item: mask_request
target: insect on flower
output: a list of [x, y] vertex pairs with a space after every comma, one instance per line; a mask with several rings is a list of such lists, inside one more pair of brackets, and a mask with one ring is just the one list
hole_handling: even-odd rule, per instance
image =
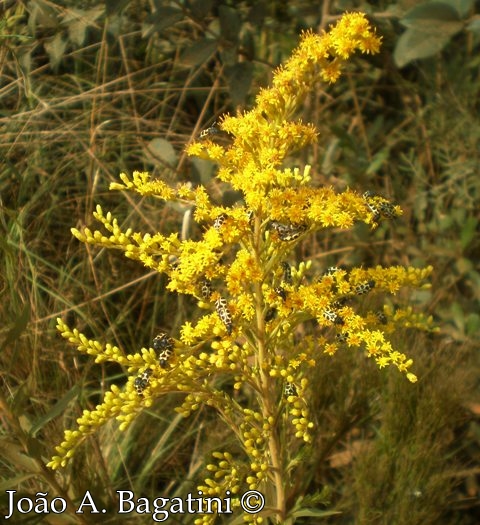
[[224, 131], [219, 128], [216, 122], [214, 122], [213, 125], [201, 131], [199, 135], [199, 140], [210, 140], [216, 143], [222, 144], [226, 145], [232, 142], [233, 136], [227, 132]]
[[379, 323], [385, 325], [388, 323], [388, 319], [385, 313], [381, 311], [379, 311], [375, 313], [375, 314]]
[[381, 202], [383, 203], [379, 203], [379, 210], [382, 215], [386, 218], [389, 219], [393, 219], [397, 217], [397, 215], [394, 207], [391, 203], [387, 202]]
[[328, 268], [323, 272], [322, 276], [329, 276], [333, 275], [341, 269], [341, 268], [334, 266]]
[[333, 310], [327, 309], [325, 309], [322, 313], [323, 317], [327, 320], [332, 322], [333, 323], [338, 325], [342, 325], [344, 324], [344, 320], [343, 319], [338, 313]]
[[209, 138], [212, 136], [218, 135], [222, 133], [222, 132], [218, 127], [214, 121], [213, 125], [201, 131], [198, 138], [203, 139]]
[[150, 381], [150, 377], [152, 373], [152, 369], [147, 369], [140, 375], [136, 378], [134, 382], [134, 386], [138, 396], [143, 396], [143, 392], [148, 386]]
[[365, 282], [357, 284], [354, 289], [356, 295], [363, 295], [367, 293], [374, 288], [376, 284], [374, 280], [370, 280]]
[[287, 284], [292, 284], [292, 277], [291, 268], [288, 262], [285, 261], [281, 263], [281, 265], [283, 269], [283, 281]]
[[342, 296], [344, 297], [340, 297], [336, 300], [331, 303], [333, 308], [337, 309], [340, 308], [341, 308], [346, 305], [349, 299], [347, 296]]
[[215, 308], [218, 315], [220, 319], [224, 324], [227, 331], [228, 335], [231, 335], [233, 328], [233, 324], [230, 312], [228, 310], [227, 305], [227, 301], [223, 298], [219, 298], [215, 303]]
[[363, 197], [364, 198], [367, 205], [373, 216], [373, 219], [375, 222], [379, 220], [381, 216], [380, 212], [376, 205], [374, 203], [372, 199], [374, 195], [371, 191], [368, 191], [364, 192]]
[[284, 301], [286, 301], [287, 297], [287, 293], [283, 287], [281, 286], [274, 288], [275, 293]]
[[270, 224], [270, 228], [277, 233], [278, 237], [281, 241], [291, 241], [295, 240], [299, 237], [306, 231], [307, 227], [305, 224], [284, 224], [273, 220]]
[[384, 198], [377, 195], [371, 191], [367, 191], [363, 193], [363, 197], [368, 207], [372, 213], [374, 221], [378, 221], [380, 218], [382, 216], [388, 219], [393, 219], [397, 217], [397, 213], [393, 204], [389, 202]]
[[203, 300], [207, 300], [211, 297], [212, 293], [212, 288], [211, 281], [204, 279], [201, 283], [201, 293]]
[[172, 356], [174, 347], [174, 340], [165, 333], [161, 331], [153, 340], [152, 345], [155, 350], [160, 353], [158, 355], [158, 360], [160, 367], [165, 368], [167, 364], [170, 357]]
[[290, 382], [286, 382], [284, 388], [284, 394], [287, 399], [290, 396], [297, 396], [298, 394], [297, 389], [295, 384]]
[[224, 223], [226, 219], [226, 215], [224, 214], [220, 214], [215, 220], [213, 226], [217, 231], [218, 231]]
[[268, 309], [265, 315], [265, 322], [269, 322], [273, 320], [276, 316], [277, 312], [277, 309], [274, 307], [272, 307]]

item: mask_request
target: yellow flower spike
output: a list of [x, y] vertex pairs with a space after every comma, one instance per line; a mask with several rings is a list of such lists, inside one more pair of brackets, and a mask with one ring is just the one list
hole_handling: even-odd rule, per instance
[[[326, 228], [349, 229], [359, 221], [375, 226], [382, 220], [398, 218], [402, 209], [381, 196], [362, 195], [349, 189], [339, 193], [332, 187], [310, 187], [311, 166], [295, 166], [291, 154], [319, 140], [316, 128], [295, 118], [295, 112], [319, 81], [336, 82], [346, 61], [354, 52], [377, 53], [381, 41], [362, 13], [349, 13], [322, 35], [306, 32], [288, 61], [275, 72], [271, 87], [261, 90], [251, 111], [223, 117], [186, 150], [188, 154], [215, 161], [218, 166], [217, 178], [239, 192], [241, 198], [233, 207], [217, 205], [204, 187], [178, 183], [174, 188], [142, 171], [120, 175], [120, 182], [111, 184], [111, 190], [126, 190], [195, 208], [191, 218], [200, 225], [192, 229], [188, 238], [176, 231], [164, 234], [135, 232], [98, 205], [93, 214], [102, 230], [72, 229], [73, 235], [83, 242], [116, 250], [165, 276], [167, 290], [192, 296], [201, 309], [189, 319], [185, 319], [178, 332], [143, 344], [147, 345], [128, 354], [111, 344], [89, 339], [59, 319], [58, 332], [81, 351], [93, 356], [96, 362], [112, 361], [121, 365], [127, 377], [122, 387], [114, 386], [94, 410], [86, 410], [77, 421], [77, 430], [67, 433], [48, 466], [55, 468], [64, 467], [80, 442], [112, 417], [124, 431], [144, 407], [149, 407], [163, 393], [184, 392], [184, 398], [175, 411], [186, 417], [203, 406], [212, 407], [230, 427], [245, 457], [216, 451], [206, 470], [211, 473], [199, 487], [206, 497], [263, 488], [269, 496], [268, 509], [284, 509], [271, 519], [280, 522], [290, 511], [283, 496], [292, 473], [285, 470], [298, 462], [312, 438], [314, 423], [310, 420], [311, 370], [323, 354], [359, 349], [374, 360], [379, 368], [394, 366], [412, 382], [416, 382], [412, 360], [392, 346], [386, 335], [396, 328], [415, 327], [433, 330], [432, 319], [409, 308], [383, 308], [387, 323], [372, 309], [366, 312], [359, 304], [366, 293], [374, 301], [409, 287], [422, 288], [432, 269], [394, 267], [324, 268], [314, 276], [311, 261], [297, 261], [295, 247], [304, 237]], [[215, 134], [228, 134], [228, 144], [217, 143]], [[302, 322], [313, 320], [319, 322], [314, 331]], [[206, 516], [195, 523], [213, 523], [214, 518]], [[261, 523], [262, 518], [250, 517], [248, 522]], [[233, 384], [234, 393], [221, 387]]]

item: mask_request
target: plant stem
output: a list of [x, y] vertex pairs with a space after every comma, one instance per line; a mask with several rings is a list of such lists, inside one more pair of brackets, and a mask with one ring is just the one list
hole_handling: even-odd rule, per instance
[[[259, 403], [261, 407], [264, 421], [278, 420], [275, 416], [276, 384], [276, 379], [265, 373], [268, 363], [269, 358], [265, 335], [265, 322], [263, 312], [264, 308], [262, 290], [262, 283], [255, 283], [256, 312], [257, 330], [257, 364], [259, 372], [259, 378], [260, 384], [259, 393]], [[284, 477], [283, 475], [281, 447], [278, 430], [275, 424], [268, 433], [268, 449], [270, 457], [270, 468], [271, 472], [269, 478], [273, 480], [275, 496], [276, 521], [280, 524], [284, 523], [286, 515], [286, 508], [285, 493], [283, 481]], [[263, 240], [260, 235], [255, 235], [255, 252], [258, 265], [262, 265], [261, 256], [261, 247]], [[255, 226], [255, 233], [260, 232], [260, 220], [257, 218]]]

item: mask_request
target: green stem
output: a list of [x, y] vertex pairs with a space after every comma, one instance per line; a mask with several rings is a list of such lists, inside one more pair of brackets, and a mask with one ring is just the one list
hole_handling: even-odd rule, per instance
[[[259, 403], [261, 407], [264, 420], [275, 419], [276, 380], [264, 372], [269, 359], [268, 350], [266, 343], [265, 322], [263, 313], [264, 305], [262, 290], [262, 282], [254, 284], [255, 296], [255, 301], [257, 328], [256, 338], [257, 350], [257, 365], [259, 373]], [[281, 445], [278, 430], [274, 425], [268, 434], [268, 448], [271, 464], [270, 466], [271, 476], [274, 486], [277, 523], [284, 523], [286, 516], [286, 507], [282, 455]], [[261, 255], [262, 251], [261, 249], [263, 240], [261, 236], [261, 226], [260, 221], [257, 217], [255, 225], [255, 253], [258, 266], [262, 266]]]

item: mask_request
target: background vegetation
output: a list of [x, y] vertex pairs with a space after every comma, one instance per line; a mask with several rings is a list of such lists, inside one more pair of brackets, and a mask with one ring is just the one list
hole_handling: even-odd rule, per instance
[[[479, 202], [480, 194], [480, 59], [478, 2], [464, 0], [423, 3], [413, 0], [395, 2], [332, 1], [124, 0], [7, 1], [0, 2], [0, 266], [0, 406], [0, 515], [6, 514], [6, 490], [18, 490], [18, 497], [44, 492], [78, 503], [88, 488], [108, 513], [97, 518], [104, 523], [151, 522], [150, 516], [117, 516], [115, 490], [134, 490], [137, 496], [179, 496], [195, 489], [206, 456], [229, 436], [207, 409], [185, 420], [172, 411], [179, 399], [165, 397], [122, 434], [113, 423], [89, 440], [66, 470], [55, 474], [43, 466], [83, 408], [93, 408], [111, 382], [122, 383], [123, 371], [78, 355], [54, 330], [55, 318], [60, 315], [87, 334], [129, 350], [148, 345], [160, 328], [172, 333], [194, 310], [194, 304], [168, 294], [162, 279], [114, 253], [95, 251], [71, 238], [70, 227], [94, 223], [90, 215], [97, 202], [137, 231], [181, 230], [184, 209], [106, 190], [122, 171], [144, 170], [173, 183], [179, 180], [205, 184], [219, 202], [230, 203], [236, 197], [212, 181], [214, 166], [184, 157], [184, 146], [222, 113], [248, 108], [259, 87], [269, 83], [272, 69], [290, 54], [302, 29], [322, 30], [345, 10], [365, 10], [384, 38], [382, 54], [369, 60], [358, 59], [335, 87], [320, 86], [304, 107], [302, 118], [315, 124], [320, 132], [318, 145], [297, 161], [314, 165], [314, 183], [374, 191], [397, 201], [406, 210], [402, 218], [372, 234], [360, 227], [346, 234], [328, 233], [306, 241], [298, 251], [298, 260], [311, 259], [320, 271], [330, 264], [434, 265], [432, 289], [413, 296], [414, 305], [435, 316], [441, 329], [434, 337], [404, 333], [396, 344], [414, 357], [420, 382], [412, 386], [396, 370], [380, 372], [362, 356], [345, 352], [319, 359], [315, 412], [318, 422], [316, 461], [305, 463], [305, 477], [311, 481], [308, 497], [320, 492], [326, 508], [343, 512], [324, 520], [328, 524], [472, 524], [480, 522], [479, 336], [480, 332]], [[94, 523], [72, 513], [61, 516], [17, 516], [17, 523]], [[178, 523], [193, 523], [193, 518], [181, 517]]]

